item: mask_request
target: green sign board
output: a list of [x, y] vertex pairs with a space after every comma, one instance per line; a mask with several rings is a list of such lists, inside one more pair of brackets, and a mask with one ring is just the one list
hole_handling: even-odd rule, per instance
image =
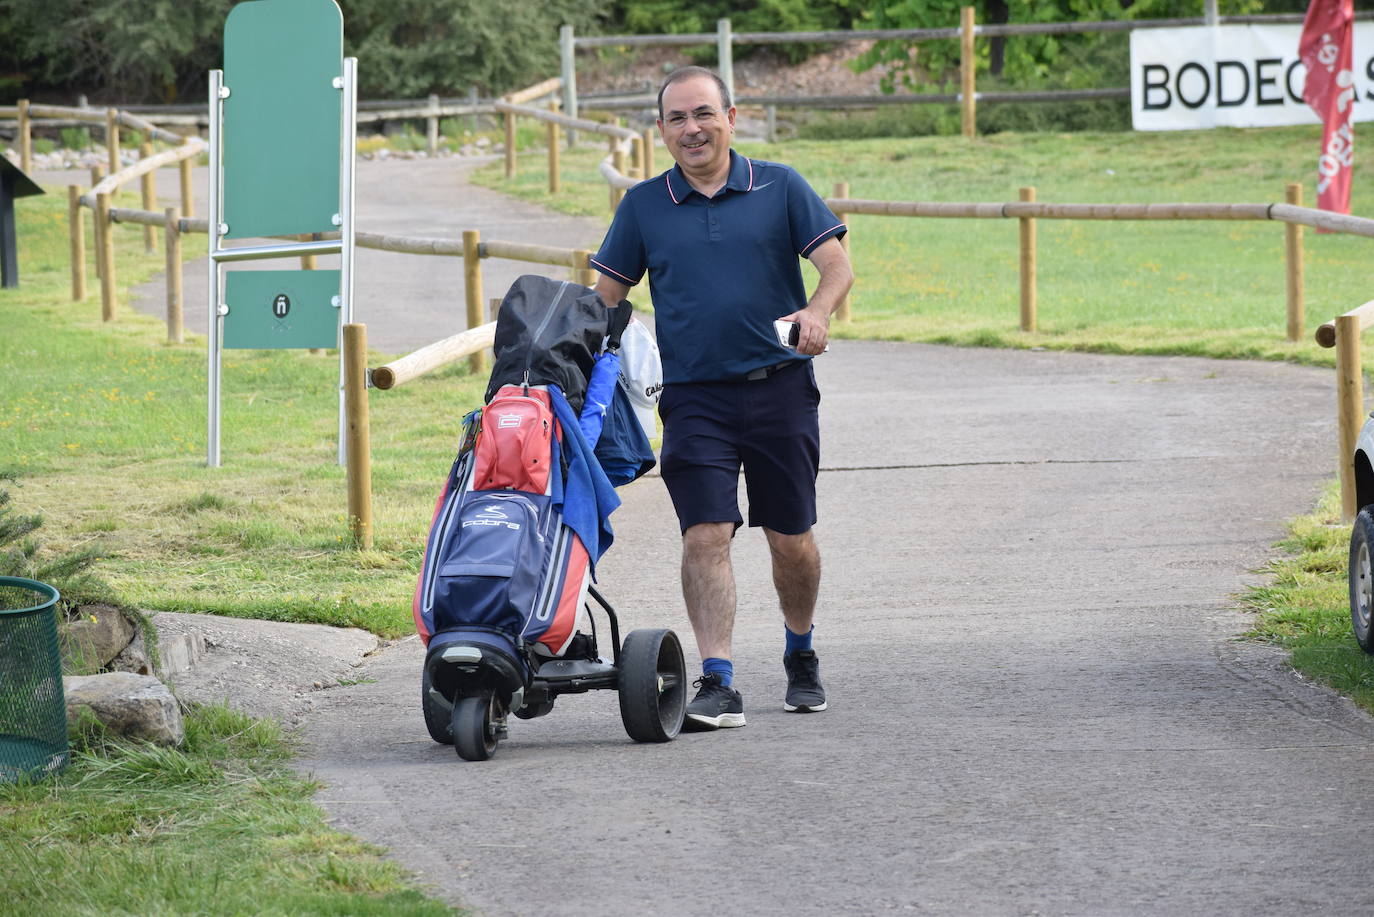
[[333, 231], [340, 208], [341, 90], [334, 82], [342, 77], [343, 20], [335, 0], [252, 0], [237, 4], [226, 18], [224, 36], [224, 84], [229, 93], [223, 104], [223, 222], [229, 226], [224, 238], [245, 238]]
[[338, 270], [289, 271], [239, 270], [226, 273], [225, 297], [229, 312], [223, 318], [223, 347], [241, 349], [332, 348], [338, 345], [339, 310], [332, 302], [339, 294], [340, 274]]

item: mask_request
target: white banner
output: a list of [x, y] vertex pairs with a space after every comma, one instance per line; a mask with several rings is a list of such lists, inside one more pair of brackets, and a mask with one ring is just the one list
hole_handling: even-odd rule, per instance
[[[1306, 72], [1297, 55], [1302, 26], [1296, 25], [1228, 25], [1165, 29], [1136, 29], [1130, 35], [1132, 126], [1137, 130], [1185, 130], [1218, 127], [1257, 127], [1321, 123], [1302, 96]], [[1374, 120], [1374, 22], [1354, 23], [1355, 121]]]

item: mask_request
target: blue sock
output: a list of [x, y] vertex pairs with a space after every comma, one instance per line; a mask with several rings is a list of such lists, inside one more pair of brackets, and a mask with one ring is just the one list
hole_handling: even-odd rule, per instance
[[719, 676], [722, 685], [728, 687], [732, 685], [733, 677], [733, 665], [731, 660], [714, 657], [709, 657], [703, 660], [703, 674], [709, 675], [714, 674]]
[[785, 650], [785, 655], [790, 655], [795, 652], [800, 651], [812, 650], [812, 635], [814, 628], [809, 629], [807, 633], [800, 635], [793, 633], [790, 629], [785, 626], [786, 645]]

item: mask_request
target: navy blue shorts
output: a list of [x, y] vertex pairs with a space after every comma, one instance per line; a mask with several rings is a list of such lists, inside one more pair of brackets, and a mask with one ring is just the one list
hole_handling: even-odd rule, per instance
[[749, 506], [749, 524], [791, 535], [807, 532], [816, 522], [816, 480], [819, 464], [818, 389], [810, 361], [801, 359], [760, 380], [669, 384], [662, 392], [658, 410], [665, 426], [660, 467], [683, 531], [695, 524], [729, 522], [742, 525], [737, 495], [739, 471], [743, 467]]

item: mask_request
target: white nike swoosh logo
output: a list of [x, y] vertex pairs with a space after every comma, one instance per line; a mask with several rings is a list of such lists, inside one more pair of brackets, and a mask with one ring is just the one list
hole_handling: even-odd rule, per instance
[[750, 191], [755, 191], [762, 190], [772, 185], [776, 180], [754, 186]]

